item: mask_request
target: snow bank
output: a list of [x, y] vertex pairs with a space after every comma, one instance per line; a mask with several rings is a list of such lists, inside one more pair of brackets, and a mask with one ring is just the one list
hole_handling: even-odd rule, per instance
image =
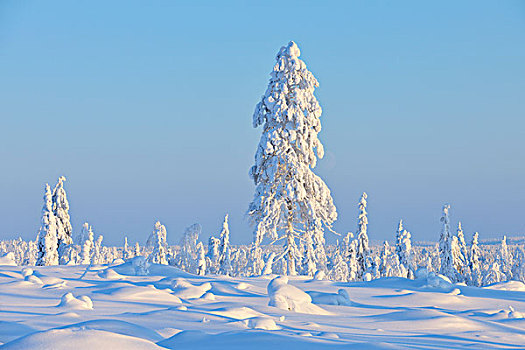
[[2, 350], [24, 350], [28, 349], [35, 350], [69, 350], [73, 349], [78, 350], [109, 349], [146, 350], [162, 349], [153, 342], [143, 339], [111, 332], [98, 330], [79, 328], [68, 328], [64, 329], [55, 329], [42, 332], [33, 333], [3, 345]]
[[264, 317], [255, 317], [245, 320], [245, 322], [246, 326], [252, 329], [271, 330], [280, 330], [281, 328], [275, 322], [273, 318], [266, 316], [262, 316]]
[[296, 287], [288, 284], [288, 278], [284, 276], [280, 276], [275, 278], [268, 284], [267, 289], [270, 300], [268, 306], [274, 306], [280, 309], [304, 313], [324, 315], [331, 314], [318, 306], [312, 304], [312, 299], [309, 294], [308, 294]]
[[70, 291], [62, 296], [61, 301], [56, 307], [66, 307], [71, 309], [80, 310], [93, 309], [93, 302], [89, 297], [84, 295], [76, 298]]
[[195, 299], [201, 297], [213, 287], [211, 285], [208, 281], [200, 285], [194, 285], [182, 278], [177, 278], [172, 282], [172, 286], [173, 294], [180, 298], [185, 299]]
[[523, 282], [519, 281], [505, 281], [507, 282], [502, 282], [483, 287], [485, 289], [501, 290], [512, 291], [525, 291], [525, 285]]
[[351, 301], [348, 294], [346, 290], [342, 289], [338, 289], [338, 293], [333, 293], [311, 292], [306, 292], [311, 296], [313, 304], [337, 305], [342, 305], [349, 306], [351, 305]]

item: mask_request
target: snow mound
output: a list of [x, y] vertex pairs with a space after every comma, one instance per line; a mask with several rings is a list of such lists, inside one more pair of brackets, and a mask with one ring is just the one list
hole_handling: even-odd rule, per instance
[[337, 305], [342, 305], [349, 306], [351, 305], [351, 301], [348, 294], [346, 290], [340, 288], [337, 293], [308, 292], [308, 293], [312, 299], [313, 304]]
[[128, 336], [138, 337], [155, 342], [165, 339], [160, 334], [153, 330], [136, 324], [120, 320], [106, 319], [97, 319], [58, 328], [56, 329], [77, 329], [79, 328], [84, 329], [105, 331]]
[[108, 349], [142, 350], [163, 349], [154, 343], [147, 340], [126, 335], [119, 334], [106, 331], [78, 328], [68, 328], [66, 329], [55, 329], [31, 334], [15, 340], [3, 345], [2, 350], [24, 350], [28, 349], [35, 350], [70, 350], [73, 348], [77, 350]]
[[518, 291], [525, 291], [525, 285], [523, 282], [519, 281], [505, 281], [507, 282], [502, 282], [494, 284], [484, 287], [482, 288], [489, 289], [497, 290]]
[[33, 269], [29, 268], [30, 267], [26, 267], [21, 270], [22, 277], [26, 277], [33, 274], [34, 273]]
[[203, 295], [202, 299], [207, 300], [213, 301], [217, 299], [216, 298], [215, 295], [211, 292], [207, 292]]
[[98, 276], [105, 279], [112, 280], [117, 280], [124, 279], [124, 276], [121, 275], [114, 270], [114, 269], [109, 268], [98, 272]]
[[430, 272], [426, 277], [426, 285], [423, 287], [438, 288], [448, 288], [453, 286], [451, 280], [447, 277], [443, 275], [434, 273], [435, 272]]
[[210, 314], [226, 317], [239, 320], [249, 319], [250, 318], [264, 316], [264, 314], [258, 312], [248, 307], [227, 307], [209, 311]]
[[13, 252], [9, 252], [0, 256], [0, 265], [14, 266], [18, 266], [17, 265], [15, 261], [15, 257]]
[[61, 282], [49, 284], [44, 285], [43, 288], [46, 289], [58, 289], [65, 288], [67, 285], [66, 281], [61, 281]]
[[93, 303], [91, 299], [87, 296], [83, 295], [76, 298], [70, 291], [62, 296], [61, 301], [58, 306], [59, 307], [66, 307], [72, 309], [80, 310], [85, 309], [85, 310], [92, 309], [93, 309]]
[[517, 311], [511, 306], [509, 306], [509, 309], [510, 311], [508, 315], [508, 318], [519, 319], [521, 319], [525, 317], [525, 314]]
[[285, 276], [280, 276], [275, 278], [268, 284], [267, 289], [270, 300], [268, 305], [277, 307], [279, 309], [311, 314], [327, 315], [332, 314], [317, 306], [312, 304], [312, 299], [309, 294], [294, 286], [288, 284], [288, 278]]
[[24, 280], [35, 284], [42, 285], [44, 284], [42, 280], [38, 277], [34, 275], [28, 275], [26, 276], [25, 276]]
[[252, 286], [251, 285], [247, 283], [243, 282], [241, 282], [237, 284], [236, 288], [240, 290], [245, 290]]
[[262, 317], [256, 317], [250, 318], [244, 321], [247, 327], [248, 327], [252, 329], [271, 330], [280, 330], [281, 328], [275, 322], [271, 317], [264, 316]]
[[172, 286], [173, 294], [180, 298], [185, 299], [195, 299], [201, 297], [213, 287], [211, 285], [208, 281], [200, 285], [194, 285], [182, 278], [177, 278], [172, 282]]
[[145, 286], [127, 286], [109, 289], [98, 292], [101, 293], [111, 295], [114, 299], [124, 301], [150, 301], [156, 303], [174, 303], [178, 304], [182, 303], [179, 297], [169, 292], [169, 290], [156, 289], [153, 285], [149, 285]]

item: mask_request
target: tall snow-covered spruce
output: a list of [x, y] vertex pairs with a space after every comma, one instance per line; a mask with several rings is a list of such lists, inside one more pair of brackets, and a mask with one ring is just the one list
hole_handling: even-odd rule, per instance
[[68, 257], [70, 246], [73, 242], [72, 237], [72, 226], [70, 222], [69, 205], [64, 187], [65, 177], [61, 176], [58, 180], [52, 194], [53, 211], [56, 218], [57, 226], [58, 250], [60, 264], [66, 264], [68, 261]]
[[285, 239], [285, 249], [282, 258], [286, 259], [287, 273], [294, 276], [297, 272], [296, 264], [301, 258], [296, 240], [307, 234], [313, 235], [314, 242], [324, 242], [324, 228], [330, 228], [338, 216], [329, 189], [322, 179], [313, 172], [317, 159], [323, 157], [324, 149], [317, 136], [321, 129], [320, 117], [322, 110], [313, 92], [319, 83], [300, 58], [300, 50], [293, 41], [279, 50], [267, 90], [255, 109], [253, 120], [253, 127], [263, 126], [263, 132], [255, 156], [255, 164], [249, 172], [256, 186], [254, 198], [249, 207], [248, 214], [254, 227], [254, 244], [259, 245], [266, 236], [272, 240]]
[[58, 229], [57, 224], [57, 219], [53, 212], [52, 196], [50, 188], [47, 183], [45, 187], [44, 204], [42, 211], [42, 217], [40, 230], [38, 236], [38, 255], [36, 265], [39, 266], [58, 265], [59, 261], [58, 253], [57, 249], [58, 245], [57, 243], [58, 239], [57, 233]]

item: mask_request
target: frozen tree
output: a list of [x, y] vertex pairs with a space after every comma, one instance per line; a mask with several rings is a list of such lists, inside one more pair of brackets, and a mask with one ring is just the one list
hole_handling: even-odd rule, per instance
[[304, 252], [302, 262], [302, 268], [303, 274], [310, 276], [314, 276], [317, 269], [317, 265], [315, 260], [314, 251], [314, 245], [313, 241], [312, 236], [308, 231], [304, 236], [305, 237], [304, 248]]
[[272, 274], [273, 270], [273, 266], [274, 260], [276, 256], [275, 252], [271, 252], [267, 258], [265, 264], [264, 269], [262, 274], [264, 275], [268, 275]]
[[250, 248], [250, 274], [253, 276], [257, 276], [261, 275], [262, 272], [265, 264], [262, 258], [262, 250], [260, 246], [253, 243], [252, 244]]
[[443, 225], [440, 237], [439, 244], [440, 269], [440, 273], [448, 277], [455, 282], [456, 279], [456, 272], [453, 261], [452, 250], [452, 238], [450, 232], [450, 226], [449, 213], [450, 205], [446, 204], [443, 207], [443, 214], [441, 218]]
[[230, 276], [232, 276], [233, 269], [232, 265], [231, 256], [231, 250], [230, 246], [228, 246], [224, 255], [224, 258], [221, 264], [219, 273], [223, 275]]
[[69, 209], [69, 205], [64, 187], [63, 186], [66, 179], [64, 176], [60, 176], [52, 194], [53, 211], [57, 219], [57, 231], [59, 260], [60, 264], [66, 264], [68, 259], [67, 258], [69, 254], [69, 246], [73, 243], [72, 236], [72, 227], [70, 222]]
[[476, 231], [473, 235], [470, 249], [469, 260], [470, 280], [470, 284], [476, 286], [481, 286], [482, 280], [481, 268], [480, 263], [480, 257], [481, 253], [480, 249], [478, 245], [478, 234]]
[[219, 252], [220, 254], [219, 265], [222, 266], [226, 257], [226, 252], [228, 251], [230, 244], [230, 237], [228, 219], [228, 214], [226, 214], [223, 222], [223, 226], [219, 237], [220, 241]]
[[506, 275], [506, 280], [511, 280], [512, 278], [512, 271], [513, 259], [512, 255], [509, 251], [507, 243], [507, 239], [504, 235], [500, 246], [500, 251], [499, 255], [500, 259], [500, 265], [502, 273]]
[[94, 244], [94, 249], [93, 253], [92, 262], [94, 264], [100, 264], [104, 263], [102, 248], [103, 235], [99, 235], [96, 240]]
[[208, 250], [207, 255], [209, 263], [208, 266], [208, 270], [212, 273], [217, 273], [219, 268], [220, 256], [220, 250], [219, 252], [220, 244], [220, 239], [219, 239], [212, 236], [209, 238], [208, 245]]
[[459, 248], [460, 248], [461, 255], [460, 259], [461, 258], [463, 266], [468, 266], [468, 261], [467, 263], [468, 257], [468, 251], [464, 236], [464, 232], [463, 231], [461, 222], [459, 222], [456, 236], [457, 236]]
[[203, 246], [202, 242], [198, 242], [196, 250], [197, 250], [197, 274], [202, 276], [206, 274], [206, 263], [204, 246]]
[[141, 252], [139, 243], [137, 242], [136, 241], [134, 252], [134, 257], [141, 256]]
[[357, 278], [360, 279], [362, 278], [366, 270], [366, 259], [369, 253], [369, 241], [367, 233], [367, 227], [368, 223], [366, 207], [367, 207], [367, 194], [363, 193], [358, 204], [359, 212], [358, 218], [357, 239]]
[[349, 246], [348, 259], [348, 263], [347, 261], [348, 267], [348, 281], [356, 281], [358, 277], [358, 272], [357, 251], [357, 240], [355, 239], [353, 240], [352, 240]]
[[499, 261], [494, 261], [490, 266], [486, 272], [485, 270], [483, 281], [483, 285], [488, 285], [504, 281], [506, 277], [504, 273], [501, 270], [501, 268], [498, 262]]
[[[412, 258], [412, 252], [411, 235], [408, 231], [403, 228], [402, 220], [400, 220], [398, 227], [396, 238], [396, 253], [398, 256], [399, 262], [404, 265], [408, 272], [413, 269]], [[405, 277], [410, 277], [408, 276], [402, 276]]]
[[382, 249], [380, 254], [380, 258], [379, 271], [381, 277], [389, 277], [389, 269], [390, 269], [388, 261], [390, 252], [390, 247], [387, 241], [385, 241], [384, 240]]
[[465, 277], [466, 272], [465, 266], [463, 262], [464, 260], [461, 252], [461, 248], [457, 236], [452, 236], [452, 241], [451, 239], [450, 247], [455, 275], [451, 276], [450, 277], [453, 282], [465, 282]]
[[196, 251], [197, 241], [202, 229], [200, 224], [197, 223], [190, 226], [185, 230], [181, 243], [181, 251], [179, 255], [178, 266], [184, 270], [192, 273], [196, 272], [196, 258], [197, 260]]
[[80, 260], [80, 264], [91, 264], [92, 260], [92, 256], [94, 247], [94, 235], [91, 227], [88, 223], [84, 223], [82, 227], [82, 233], [81, 238], [84, 240], [78, 243], [83, 245], [81, 245]]
[[58, 265], [59, 261], [58, 253], [57, 249], [58, 245], [57, 229], [57, 219], [53, 212], [53, 208], [52, 197], [50, 188], [47, 183], [45, 187], [44, 204], [42, 214], [41, 225], [38, 236], [38, 257], [35, 265], [41, 266]]
[[331, 268], [328, 273], [328, 277], [330, 280], [346, 282], [349, 276], [349, 271], [347, 263], [342, 258], [341, 252], [338, 248], [334, 253], [331, 264]]
[[123, 258], [124, 259], [128, 259], [132, 258], [132, 256], [130, 248], [128, 242], [128, 238], [126, 237], [124, 237]]
[[258, 246], [266, 236], [275, 241], [285, 237], [284, 252], [288, 274], [292, 275], [296, 274], [296, 262], [300, 257], [295, 240], [305, 232], [314, 232], [314, 241], [320, 249], [324, 227], [330, 228], [338, 216], [329, 189], [321, 178], [313, 173], [318, 157], [322, 158], [324, 154], [323, 147], [317, 136], [321, 129], [320, 117], [322, 111], [314, 95], [318, 82], [300, 58], [300, 50], [293, 41], [286, 46], [282, 47], [276, 57], [277, 62], [274, 67], [266, 93], [256, 107], [253, 117], [253, 127], [263, 126], [263, 131], [255, 157], [255, 164], [249, 172], [256, 186], [254, 198], [249, 207], [248, 214], [254, 227], [254, 241]]
[[148, 259], [149, 262], [158, 264], [167, 265], [168, 263], [166, 255], [167, 253], [167, 232], [165, 226], [158, 221], [154, 224], [154, 229], [148, 239], [148, 243], [153, 245], [153, 250]]

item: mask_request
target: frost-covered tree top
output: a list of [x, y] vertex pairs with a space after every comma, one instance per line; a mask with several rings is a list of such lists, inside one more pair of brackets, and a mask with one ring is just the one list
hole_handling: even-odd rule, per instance
[[338, 216], [329, 189], [321, 178], [313, 173], [311, 169], [315, 167], [318, 157], [323, 158], [324, 150], [317, 134], [321, 131], [320, 117], [322, 110], [313, 92], [319, 83], [300, 58], [300, 51], [297, 45], [292, 41], [278, 52], [268, 87], [261, 101], [257, 104], [253, 118], [253, 127], [263, 126], [263, 131], [255, 157], [255, 164], [249, 172], [256, 186], [255, 196], [249, 207], [248, 213], [255, 227], [255, 241], [258, 245], [265, 236], [276, 239], [280, 230], [299, 225], [304, 229], [313, 231], [324, 226], [330, 227]]

